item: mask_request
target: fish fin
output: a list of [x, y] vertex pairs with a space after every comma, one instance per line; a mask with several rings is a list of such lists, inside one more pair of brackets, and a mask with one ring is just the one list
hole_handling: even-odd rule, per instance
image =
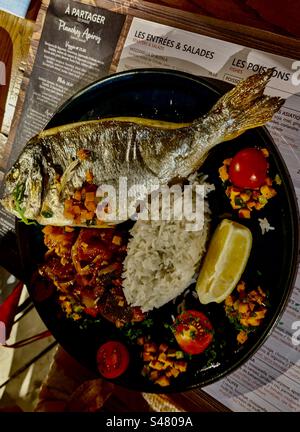
[[263, 94], [266, 86], [272, 76], [274, 68], [271, 68], [260, 74], [251, 76], [237, 84], [236, 87], [224, 95], [213, 107], [208, 115], [222, 115], [224, 112], [227, 118], [224, 135], [222, 137], [222, 141], [226, 141], [238, 136], [248, 129], [254, 128], [266, 124], [280, 108], [286, 100], [279, 97], [275, 97], [267, 96]]

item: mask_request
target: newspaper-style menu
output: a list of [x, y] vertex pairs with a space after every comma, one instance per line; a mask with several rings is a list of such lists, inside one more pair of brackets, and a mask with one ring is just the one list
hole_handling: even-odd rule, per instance
[[[135, 18], [132, 23], [126, 39], [118, 67], [118, 71], [142, 67], [161, 67], [180, 70], [202, 76], [215, 78], [235, 84], [240, 80], [267, 67], [277, 67], [265, 93], [286, 98], [286, 103], [267, 126], [282, 154], [292, 177], [298, 200], [300, 199], [300, 87], [299, 72], [293, 72], [294, 60], [270, 54], [227, 42]], [[202, 389], [233, 411], [300, 411], [300, 273], [298, 273], [296, 284], [287, 307], [280, 321], [266, 342], [252, 358], [235, 372], [216, 383]]]
[[[57, 107], [72, 94], [90, 82], [108, 73], [116, 48], [120, 53], [117, 71], [148, 67], [175, 69], [236, 84], [239, 80], [270, 67], [277, 67], [265, 93], [283, 97], [288, 100], [267, 126], [284, 158], [290, 172], [298, 199], [300, 198], [300, 147], [298, 143], [300, 135], [300, 64], [294, 60], [252, 49], [244, 46], [219, 40], [138, 18], [132, 20], [125, 39], [121, 43], [119, 37], [125, 26], [125, 15], [72, 1], [64, 2], [52, 0], [49, 6], [18, 129], [9, 160], [14, 160], [27, 140], [45, 125]], [[300, 272], [287, 307], [280, 321], [266, 342], [252, 358], [235, 372], [215, 384], [205, 387], [206, 392], [234, 411], [299, 411], [300, 407]], [[7, 215], [0, 209], [1, 232], [9, 226]]]

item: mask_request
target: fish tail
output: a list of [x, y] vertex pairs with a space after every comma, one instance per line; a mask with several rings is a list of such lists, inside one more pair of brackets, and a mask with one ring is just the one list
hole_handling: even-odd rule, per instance
[[224, 121], [223, 115], [226, 115], [225, 126], [220, 141], [226, 141], [235, 138], [247, 130], [253, 128], [264, 125], [271, 120], [273, 116], [280, 108], [284, 104], [285, 100], [279, 97], [275, 97], [267, 96], [263, 94], [266, 86], [272, 76], [274, 68], [271, 68], [260, 74], [251, 76], [237, 84], [236, 87], [224, 95], [214, 106], [211, 110], [208, 115], [222, 115]]

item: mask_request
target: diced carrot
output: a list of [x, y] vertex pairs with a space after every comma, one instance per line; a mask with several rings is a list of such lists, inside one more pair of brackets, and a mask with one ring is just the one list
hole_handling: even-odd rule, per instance
[[84, 160], [88, 159], [89, 155], [90, 155], [90, 151], [87, 149], [79, 149], [77, 152], [77, 156], [80, 160]]
[[245, 202], [248, 202], [250, 199], [250, 195], [244, 192], [240, 194], [241, 199]]
[[157, 350], [157, 345], [154, 343], [153, 343], [149, 342], [151, 343], [146, 343], [144, 346], [144, 350], [148, 352], [156, 352]]
[[258, 286], [258, 291], [260, 295], [264, 298], [266, 297], [266, 293], [262, 290], [260, 286]]
[[162, 376], [155, 381], [155, 384], [157, 384], [163, 387], [170, 385], [170, 381], [169, 378], [164, 375]]
[[74, 199], [78, 201], [81, 201], [81, 191], [79, 190], [77, 190], [74, 195]]
[[119, 245], [120, 246], [122, 242], [122, 238], [119, 236], [114, 236], [112, 240], [112, 243], [116, 245]]
[[259, 326], [260, 324], [260, 320], [255, 317], [249, 317], [248, 320], [248, 325], [253, 326]]
[[181, 372], [185, 372], [187, 369], [187, 362], [185, 361], [179, 360], [174, 362], [174, 367]]
[[85, 198], [85, 202], [95, 202], [95, 192], [86, 192]]
[[245, 290], [246, 289], [246, 285], [244, 281], [240, 281], [237, 286], [237, 290], [239, 293]]
[[138, 337], [137, 340], [137, 344], [141, 346], [143, 346], [145, 342], [145, 338], [142, 336], [140, 337]]
[[95, 212], [93, 211], [87, 211], [86, 216], [86, 220], [92, 220], [95, 214]]
[[167, 355], [163, 352], [160, 352], [159, 357], [158, 355], [158, 360], [163, 362], [167, 359]]
[[233, 305], [233, 308], [236, 310], [238, 310], [239, 306], [239, 300], [236, 300]]
[[149, 364], [150, 367], [156, 370], [163, 370], [164, 368], [164, 364], [156, 360], [152, 360]]
[[261, 309], [263, 310], [257, 311], [255, 313], [256, 315], [254, 316], [258, 319], [263, 319], [265, 317], [267, 310], [265, 309]]
[[160, 351], [158, 352], [163, 352], [165, 353], [168, 349], [168, 345], [165, 343], [161, 343], [159, 346], [158, 350]]
[[265, 181], [266, 185], [271, 186], [272, 186], [272, 182], [273, 183], [270, 177], [267, 177]]
[[64, 212], [64, 216], [68, 219], [74, 219], [74, 215], [70, 210], [66, 210], [65, 208]]
[[255, 205], [255, 209], [257, 210], [261, 210], [265, 205], [265, 203], [261, 203], [257, 202]]
[[240, 303], [239, 306], [239, 310], [238, 308], [239, 313], [244, 314], [248, 312], [249, 310], [248, 304], [246, 303]]
[[64, 202], [64, 207], [65, 209], [69, 209], [73, 207], [73, 200], [71, 199], [66, 199]]
[[148, 362], [152, 362], [150, 361], [155, 360], [155, 356], [151, 353], [149, 352], [145, 352], [144, 350], [143, 355], [143, 361]]
[[262, 194], [265, 198], [269, 199], [275, 196], [276, 194], [276, 193], [275, 189], [267, 185], [263, 185], [260, 189], [260, 190]]
[[[173, 376], [172, 373], [171, 369], [168, 369], [165, 373], [166, 377], [171, 378]], [[179, 371], [177, 371], [178, 373], [179, 375]]]
[[151, 371], [150, 374], [150, 379], [151, 381], [155, 381], [159, 379], [159, 372], [157, 371]]
[[231, 295], [229, 295], [225, 300], [225, 305], [228, 306], [232, 306], [233, 304], [233, 299]]
[[238, 335], [237, 336], [237, 341], [241, 344], [245, 343], [248, 338], [248, 336], [246, 332], [244, 331], [240, 331]]
[[80, 215], [82, 210], [81, 209], [79, 206], [75, 205], [74, 207], [73, 205], [72, 212], [74, 215]]
[[232, 158], [228, 158], [224, 160], [223, 163], [225, 165], [230, 165], [230, 164], [232, 160]]
[[65, 231], [68, 232], [73, 232], [74, 230], [74, 228], [69, 226], [65, 226]]
[[248, 327], [249, 326], [248, 321], [248, 319], [246, 318], [242, 318], [241, 317], [240, 322], [243, 326]]
[[95, 202], [91, 201], [85, 201], [85, 203], [84, 203], [87, 210], [94, 212], [95, 212], [96, 208], [96, 206]]
[[88, 183], [92, 183], [94, 178], [94, 176], [90, 170], [89, 169], [86, 173], [86, 180]]
[[180, 371], [174, 367], [174, 369], [173, 367], [170, 371], [173, 377], [176, 377], [174, 378], [178, 377], [179, 373], [180, 375]]

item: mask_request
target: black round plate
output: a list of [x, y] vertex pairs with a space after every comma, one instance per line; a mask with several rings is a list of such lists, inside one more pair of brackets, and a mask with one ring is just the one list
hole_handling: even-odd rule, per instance
[[[259, 285], [269, 292], [270, 307], [263, 323], [244, 345], [238, 346], [236, 339], [236, 331], [225, 316], [223, 304], [202, 305], [190, 294], [185, 297], [187, 307], [201, 310], [210, 318], [215, 330], [214, 345], [204, 354], [192, 358], [189, 362], [187, 372], [174, 379], [169, 387], [160, 388], [141, 376], [142, 364], [139, 347], [131, 344], [126, 335], [105, 320], [85, 320], [84, 325], [65, 318], [57, 304], [54, 294], [44, 298], [37, 295], [38, 289], [31, 278], [43, 256], [44, 251], [41, 227], [17, 223], [17, 233], [29, 291], [33, 298], [38, 312], [53, 335], [68, 352], [90, 369], [97, 373], [96, 352], [100, 345], [110, 339], [122, 340], [130, 350], [131, 361], [128, 370], [116, 382], [129, 388], [147, 392], [178, 392], [213, 383], [238, 367], [248, 359], [266, 339], [284, 308], [292, 288], [296, 272], [298, 245], [298, 225], [297, 206], [292, 182], [282, 158], [266, 129], [260, 128], [247, 132], [235, 140], [221, 144], [211, 151], [201, 170], [208, 175], [208, 182], [215, 184], [216, 190], [208, 196], [212, 213], [212, 231], [225, 215], [248, 226], [253, 233], [253, 249], [243, 278], [253, 290]], [[113, 116], [137, 116], [179, 122], [187, 122], [208, 111], [225, 90], [224, 83], [214, 80], [204, 80], [188, 74], [165, 70], [153, 69], [132, 71], [113, 75], [94, 83], [71, 98], [56, 112], [47, 127], [51, 127], [73, 122]], [[218, 169], [225, 158], [231, 157], [240, 149], [249, 146], [265, 147], [269, 150], [271, 177], [278, 173], [282, 180], [277, 196], [272, 199], [263, 210], [255, 213], [250, 220], [240, 220], [231, 208], [218, 175]], [[144, 332], [151, 332], [153, 341], [158, 342], [171, 336], [171, 332], [163, 325], [172, 323], [172, 316], [177, 314], [177, 306], [182, 300], [182, 296], [174, 303], [168, 304], [151, 314], [154, 324], [152, 328], [142, 327]], [[262, 235], [257, 218], [268, 218], [275, 230]]]

